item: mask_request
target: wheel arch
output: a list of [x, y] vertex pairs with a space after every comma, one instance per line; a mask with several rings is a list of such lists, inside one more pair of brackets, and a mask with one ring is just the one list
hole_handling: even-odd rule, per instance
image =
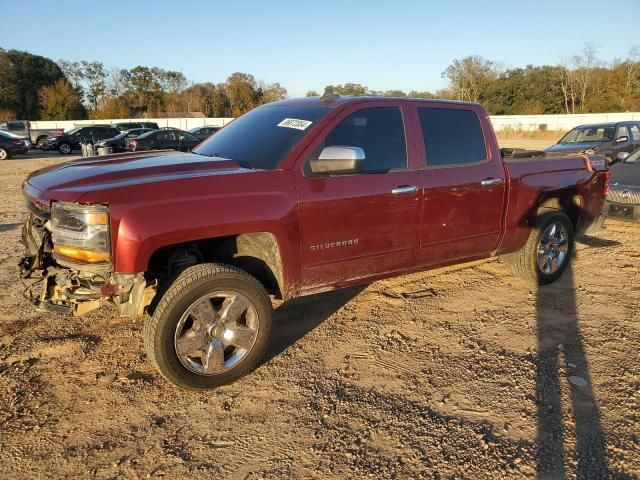
[[183, 269], [199, 263], [210, 262], [221, 263], [234, 266], [252, 275], [260, 281], [268, 292], [279, 298], [285, 298], [288, 294], [284, 278], [283, 264], [280, 245], [275, 235], [269, 232], [249, 232], [239, 234], [199, 239], [182, 243], [162, 246], [154, 250], [149, 257], [147, 269], [147, 276], [157, 278], [165, 274], [173, 276]]
[[582, 198], [577, 193], [571, 193], [547, 198], [539, 204], [535, 212], [535, 218], [536, 218], [545, 213], [552, 211], [560, 211], [566, 213], [576, 231], [580, 220], [580, 213], [582, 209]]

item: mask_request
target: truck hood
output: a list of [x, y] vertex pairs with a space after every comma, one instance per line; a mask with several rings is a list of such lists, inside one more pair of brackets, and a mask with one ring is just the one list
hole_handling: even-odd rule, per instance
[[572, 153], [577, 153], [590, 148], [599, 147], [603, 142], [585, 142], [583, 143], [555, 144], [545, 150], [545, 152], [558, 155], [564, 155]]
[[171, 151], [162, 152], [154, 151], [103, 156], [76, 160], [48, 167], [31, 173], [26, 180], [26, 186], [31, 192], [34, 188], [42, 200], [79, 201], [85, 193], [108, 189], [129, 187], [146, 183], [154, 183], [184, 178], [244, 173], [255, 171], [241, 167], [236, 161], [219, 157], [208, 157], [196, 154]]

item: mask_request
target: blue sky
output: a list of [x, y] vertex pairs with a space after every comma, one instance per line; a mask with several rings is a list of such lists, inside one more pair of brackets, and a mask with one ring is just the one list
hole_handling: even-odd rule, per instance
[[475, 54], [502, 62], [507, 67], [558, 63], [566, 56], [579, 52], [587, 41], [598, 44], [600, 58], [606, 61], [625, 56], [631, 45], [639, 44], [640, 0], [599, 1], [573, 0], [523, 2], [495, 0], [439, 2], [425, 1], [275, 1], [130, 1], [111, 0], [107, 2], [32, 0], [3, 2], [0, 48], [25, 50], [55, 59], [102, 61], [107, 66], [130, 68], [138, 64], [182, 71], [190, 81], [223, 81], [233, 71], [247, 72], [268, 83], [279, 82], [288, 89], [290, 96], [300, 96], [310, 89], [321, 91], [326, 84], [361, 83], [372, 89], [434, 90], [446, 86], [441, 74], [453, 59]]

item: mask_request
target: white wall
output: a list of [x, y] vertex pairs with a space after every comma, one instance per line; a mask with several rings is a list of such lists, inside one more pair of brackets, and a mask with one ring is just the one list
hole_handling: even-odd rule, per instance
[[95, 124], [109, 124], [125, 122], [155, 122], [161, 127], [170, 127], [188, 130], [195, 127], [207, 125], [222, 126], [230, 122], [234, 118], [146, 118], [142, 119], [118, 119], [96, 120], [58, 121], [31, 121], [31, 129], [54, 129], [61, 128], [68, 130], [80, 126]]
[[495, 130], [499, 131], [511, 129], [511, 130], [530, 131], [539, 129], [541, 125], [546, 125], [546, 130], [552, 130], [567, 131], [574, 127], [582, 124], [614, 122], [632, 120], [640, 120], [640, 112], [630, 112], [628, 113], [577, 114], [539, 115], [517, 115], [491, 116], [490, 118]]
[[[565, 131], [581, 124], [610, 122], [632, 120], [640, 120], [640, 112], [630, 112], [628, 113], [577, 114], [567, 115], [563, 114], [553, 115], [525, 115], [491, 116], [491, 121], [496, 131], [502, 131], [506, 129], [527, 131], [538, 130], [541, 125], [546, 125], [546, 130], [556, 130]], [[67, 130], [80, 125], [96, 124], [106, 124], [133, 121], [150, 121], [155, 122], [161, 127], [172, 127], [184, 130], [205, 125], [217, 125], [222, 126], [230, 122], [233, 118], [164, 118], [158, 119], [151, 118], [147, 119], [124, 119], [102, 120], [56, 121], [31, 121], [31, 129], [48, 129], [63, 128]]]

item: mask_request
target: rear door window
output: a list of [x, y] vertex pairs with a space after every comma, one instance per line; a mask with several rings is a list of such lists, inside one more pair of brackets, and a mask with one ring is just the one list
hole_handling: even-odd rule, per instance
[[472, 110], [422, 107], [418, 109], [425, 147], [427, 166], [451, 166], [475, 163], [487, 160], [487, 155], [484, 137], [479, 117]]
[[157, 140], [166, 142], [175, 140], [175, 134], [174, 132], [170, 130], [165, 130], [167, 131], [162, 131], [157, 134], [156, 137]]
[[181, 132], [179, 135], [179, 139], [182, 143], [184, 141], [191, 142], [195, 142], [199, 141], [197, 138], [190, 134], [185, 132]]
[[618, 128], [618, 130], [616, 138], [619, 138], [625, 136], [629, 138], [629, 131], [627, 127], [626, 126], [622, 126]]

